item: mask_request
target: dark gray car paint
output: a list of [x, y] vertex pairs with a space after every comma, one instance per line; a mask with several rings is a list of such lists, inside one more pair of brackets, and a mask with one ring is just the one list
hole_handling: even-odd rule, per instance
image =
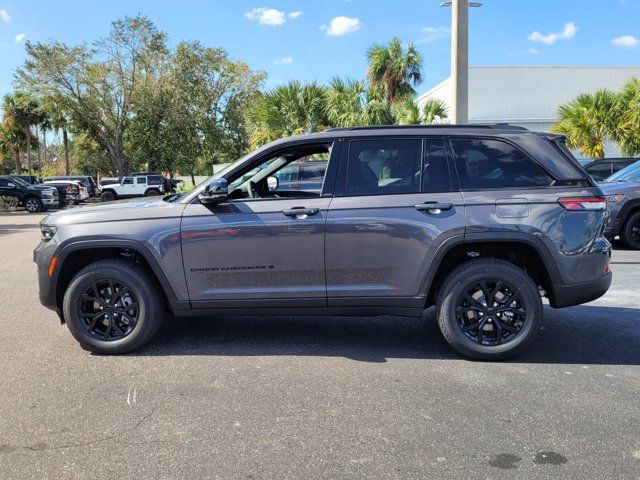
[[[543, 258], [555, 285], [570, 285], [601, 278], [609, 257], [610, 245], [600, 236], [605, 212], [565, 212], [556, 200], [560, 197], [601, 195], [602, 191], [578, 168], [563, 160], [547, 135], [508, 130], [480, 131], [465, 127], [456, 129], [455, 136], [500, 138], [518, 145], [558, 181], [577, 181], [584, 186], [490, 191], [350, 197], [333, 196], [333, 181], [338, 170], [335, 155], [331, 158], [321, 198], [242, 200], [216, 206], [204, 206], [196, 200], [204, 184], [176, 203], [147, 198], [80, 208], [49, 215], [42, 223], [59, 227], [55, 238], [40, 244], [33, 255], [40, 272], [41, 302], [58, 311], [56, 275], [50, 279], [46, 273], [52, 256], [64, 259], [63, 253], [74, 246], [100, 248], [101, 242], [123, 242], [144, 255], [154, 270], [163, 272], [166, 281], [161, 281], [173, 309], [229, 309], [318, 307], [322, 308], [363, 306], [420, 309], [425, 303], [433, 272], [450, 246], [484, 237], [496, 241], [515, 238], [535, 246]], [[283, 147], [326, 142], [365, 136], [450, 136], [451, 129], [442, 128], [402, 130], [390, 128], [371, 131], [332, 131], [280, 140], [267, 145], [223, 171], [221, 176], [229, 180], [246, 166]], [[429, 201], [454, 204], [452, 209], [435, 215], [416, 210], [415, 205]], [[283, 215], [283, 210], [295, 207], [317, 208], [317, 214], [299, 218]]]

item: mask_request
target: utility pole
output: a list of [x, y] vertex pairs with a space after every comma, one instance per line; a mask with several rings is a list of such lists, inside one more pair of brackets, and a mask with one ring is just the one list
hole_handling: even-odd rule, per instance
[[452, 7], [451, 40], [451, 93], [450, 116], [451, 124], [464, 124], [468, 123], [468, 7], [481, 7], [483, 4], [479, 2], [471, 2], [467, 0], [450, 0], [452, 1], [442, 2], [439, 6]]

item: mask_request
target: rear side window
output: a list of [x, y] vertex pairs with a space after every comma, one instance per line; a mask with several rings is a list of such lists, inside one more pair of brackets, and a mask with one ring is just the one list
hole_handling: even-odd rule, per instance
[[162, 182], [162, 177], [160, 176], [149, 176], [148, 179], [148, 184], [151, 185], [160, 185], [164, 182]]
[[462, 189], [484, 189], [523, 188], [549, 185], [552, 180], [544, 171], [513, 146], [500, 140], [484, 139], [451, 139], [459, 181]]
[[395, 140], [359, 140], [350, 142], [347, 169], [347, 195], [373, 195], [415, 193], [421, 192], [421, 169], [422, 141], [418, 139], [397, 139]]

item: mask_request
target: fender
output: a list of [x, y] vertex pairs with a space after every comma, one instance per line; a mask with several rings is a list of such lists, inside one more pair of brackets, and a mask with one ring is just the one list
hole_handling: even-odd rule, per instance
[[151, 269], [156, 278], [160, 284], [168, 301], [171, 310], [183, 310], [192, 308], [188, 300], [179, 300], [165, 274], [153, 255], [144, 244], [133, 240], [121, 239], [88, 239], [86, 240], [72, 241], [68, 243], [60, 245], [56, 253], [60, 267], [55, 272], [51, 282], [54, 298], [56, 298], [59, 279], [59, 275], [62, 270], [65, 260], [72, 252], [76, 252], [82, 250], [93, 250], [103, 248], [120, 248], [132, 250], [143, 257]]
[[620, 219], [620, 227], [621, 229], [630, 213], [630, 211], [636, 208], [640, 208], [640, 198], [630, 200], [623, 205], [618, 215], [618, 219]]
[[[430, 292], [436, 273], [439, 269], [443, 260], [448, 252], [454, 247], [463, 244], [471, 246], [475, 243], [498, 242], [522, 243], [534, 248], [542, 259], [546, 270], [552, 283], [561, 283], [562, 281], [557, 265], [553, 261], [551, 252], [541, 239], [530, 234], [514, 232], [496, 232], [494, 233], [468, 233], [451, 237], [447, 239], [438, 246], [432, 262], [427, 271], [419, 291], [423, 295], [428, 296]], [[549, 292], [550, 296], [554, 292]]]

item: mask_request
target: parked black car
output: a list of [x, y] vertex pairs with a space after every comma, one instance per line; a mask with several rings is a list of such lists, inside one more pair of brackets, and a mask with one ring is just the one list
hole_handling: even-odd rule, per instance
[[12, 175], [12, 177], [16, 178], [16, 177], [21, 179], [31, 185], [39, 185], [43, 183], [41, 178], [37, 176], [31, 175]]
[[66, 205], [77, 205], [82, 199], [79, 182], [68, 180], [47, 180], [44, 185], [55, 187], [58, 191], [61, 203], [61, 208]]
[[27, 180], [24, 179], [25, 176], [19, 176], [11, 175], [10, 178], [24, 187], [29, 187], [35, 188], [39, 190], [46, 190], [52, 188], [56, 188], [58, 195], [58, 205], [54, 205], [49, 208], [64, 208], [67, 203], [66, 196], [67, 198], [67, 193], [65, 188], [61, 188], [56, 185], [47, 184], [39, 183], [33, 184], [29, 184]]
[[639, 160], [638, 158], [606, 158], [587, 162], [583, 167], [597, 182], [602, 181], [618, 171], [630, 165]]
[[79, 182], [83, 187], [87, 188], [88, 195], [91, 197], [99, 195], [99, 189], [97, 184], [93, 177], [89, 176], [54, 176], [45, 178], [44, 181], [53, 180], [74, 180]]
[[9, 205], [22, 206], [30, 213], [35, 213], [43, 211], [49, 208], [55, 208], [59, 207], [59, 198], [57, 189], [51, 187], [30, 185], [21, 179], [8, 176], [0, 176], [0, 197], [3, 197], [3, 202]]

